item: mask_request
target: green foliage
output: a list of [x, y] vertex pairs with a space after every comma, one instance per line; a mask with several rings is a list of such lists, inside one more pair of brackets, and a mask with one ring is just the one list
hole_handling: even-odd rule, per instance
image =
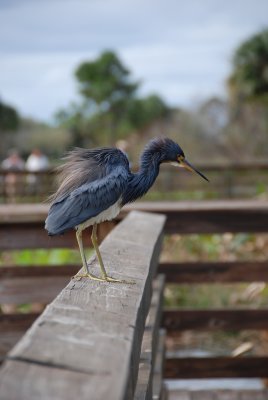
[[253, 36], [240, 45], [236, 51], [233, 58], [233, 72], [229, 80], [230, 87], [236, 96], [241, 96], [245, 99], [249, 100], [254, 99], [268, 99], [268, 29], [266, 29]]
[[20, 120], [19, 121], [19, 116], [16, 110], [12, 107], [0, 101], [0, 132], [2, 131], [4, 132], [15, 131], [18, 129]]
[[82, 63], [77, 69], [76, 74], [80, 87], [81, 94], [87, 99], [94, 102], [100, 106], [112, 108], [111, 107], [121, 100], [124, 100], [132, 96], [137, 88], [137, 83], [132, 83], [129, 78], [129, 72], [121, 62], [114, 52], [110, 51], [105, 51], [95, 61]]
[[165, 117], [168, 113], [169, 109], [160, 97], [156, 95], [151, 95], [147, 97], [142, 99], [133, 99], [129, 101], [127, 108], [126, 118], [132, 127], [140, 128], [157, 119], [161, 117]]
[[[78, 267], [81, 263], [81, 258], [79, 253], [77, 250], [65, 249], [51, 249], [53, 250], [39, 249], [34, 250], [32, 249], [26, 249], [22, 250], [7, 252], [3, 252], [0, 256], [0, 265], [2, 264], [7, 265], [8, 263], [22, 266], [25, 265], [31, 266], [32, 265], [47, 265], [76, 264], [77, 262]], [[87, 250], [86, 253], [87, 259], [92, 254], [92, 250]]]
[[233, 58], [233, 69], [228, 81], [230, 100], [229, 107], [230, 111], [229, 120], [224, 129], [224, 144], [231, 157], [236, 160], [259, 157], [266, 158], [268, 153], [267, 139], [268, 117], [267, 107], [268, 97], [268, 28], [267, 28], [250, 37], [240, 45], [235, 52]]
[[69, 110], [62, 110], [56, 114], [56, 118], [59, 123], [67, 128], [71, 133], [73, 140], [73, 145], [83, 146], [102, 145], [110, 144], [114, 145], [117, 140], [125, 137], [131, 132], [140, 129], [158, 119], [166, 116], [168, 112], [168, 108], [160, 97], [156, 95], [152, 95], [145, 98], [139, 98], [137, 94], [139, 83], [133, 81], [128, 70], [123, 64], [115, 53], [111, 51], [104, 51], [96, 60], [82, 63], [76, 70], [75, 75], [79, 84], [79, 89], [83, 99], [80, 105], [71, 106]]

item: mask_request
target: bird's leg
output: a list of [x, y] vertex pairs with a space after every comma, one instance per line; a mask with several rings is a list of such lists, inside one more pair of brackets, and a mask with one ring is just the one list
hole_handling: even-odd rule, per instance
[[77, 229], [76, 232], [76, 237], [78, 244], [82, 261], [83, 267], [85, 271], [86, 275], [89, 271], [88, 270], [88, 268], [85, 255], [84, 252], [82, 238], [82, 231], [81, 231]]
[[76, 236], [80, 252], [83, 266], [85, 273], [84, 275], [76, 275], [76, 277], [87, 277], [93, 280], [101, 281], [104, 279], [101, 279], [90, 273], [89, 270], [86, 260], [86, 259], [83, 246], [82, 235], [82, 230], [77, 229], [76, 232]]
[[101, 254], [100, 253], [97, 238], [97, 224], [94, 224], [92, 229], [92, 233], [91, 238], [94, 249], [95, 249], [98, 260], [100, 267], [103, 281], [112, 282], [125, 283], [132, 284], [136, 282], [130, 282], [123, 280], [115, 279], [111, 277], [108, 276], [106, 271], [104, 265]]
[[97, 224], [94, 224], [92, 230], [91, 240], [97, 256], [101, 271], [103, 279], [105, 279], [106, 281], [107, 275], [104, 265], [99, 249], [97, 237]]

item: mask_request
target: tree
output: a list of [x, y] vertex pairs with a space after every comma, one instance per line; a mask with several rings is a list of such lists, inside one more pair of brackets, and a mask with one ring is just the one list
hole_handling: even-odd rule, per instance
[[268, 100], [268, 29], [264, 29], [260, 33], [256, 34], [241, 44], [236, 51], [233, 58], [233, 71], [228, 82], [232, 97], [236, 99], [249, 100]]
[[127, 102], [134, 94], [139, 84], [130, 81], [129, 72], [123, 65], [116, 55], [116, 54], [111, 51], [105, 51], [95, 61], [82, 63], [76, 71], [76, 76], [79, 82], [80, 92], [88, 103], [91, 110], [97, 112], [102, 115], [106, 113], [106, 121], [107, 119], [107, 113], [110, 113], [108, 120], [109, 120], [110, 129], [110, 141], [112, 144], [115, 140], [116, 132], [120, 123], [121, 115], [125, 113]]
[[95, 103], [100, 109], [111, 109], [119, 102], [121, 102], [130, 97], [134, 94], [139, 84], [130, 81], [129, 76], [129, 72], [123, 65], [116, 55], [111, 51], [107, 51], [102, 53], [98, 59], [94, 61], [82, 63], [76, 71], [76, 76], [79, 82], [80, 90], [81, 94], [88, 100]]
[[18, 129], [19, 123], [19, 116], [16, 110], [12, 107], [6, 104], [4, 104], [0, 99], [0, 132], [5, 132], [14, 131]]
[[160, 97], [156, 95], [151, 95], [145, 98], [136, 98], [129, 101], [126, 113], [126, 119], [132, 127], [140, 128], [159, 118], [164, 117], [168, 115], [169, 109]]
[[231, 150], [236, 156], [245, 157], [267, 157], [268, 151], [268, 138], [267, 134], [268, 128], [268, 114], [267, 110], [268, 92], [268, 29], [265, 29], [252, 36], [241, 44], [234, 53], [233, 60], [233, 70], [231, 75], [228, 80], [229, 93], [230, 97], [230, 119], [225, 131], [225, 140]]
[[66, 127], [72, 132], [73, 142], [74, 145], [107, 145], [107, 143], [114, 145], [117, 140], [126, 137], [131, 131], [139, 129], [157, 119], [164, 117], [169, 109], [161, 98], [156, 95], [152, 95], [145, 98], [141, 98], [136, 95], [139, 88], [139, 82], [135, 82], [132, 78], [130, 72], [123, 64], [115, 53], [111, 51], [104, 51], [96, 60], [82, 63], [76, 70], [75, 75], [78, 81], [79, 90], [82, 97], [82, 103], [69, 107], [69, 110], [62, 110], [58, 112], [56, 117], [58, 122]]

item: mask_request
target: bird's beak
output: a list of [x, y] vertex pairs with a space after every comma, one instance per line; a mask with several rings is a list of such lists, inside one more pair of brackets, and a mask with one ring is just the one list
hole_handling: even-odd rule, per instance
[[196, 172], [199, 175], [204, 179], [209, 182], [209, 179], [194, 167], [185, 159], [181, 160], [180, 159], [178, 166], [182, 167], [192, 172]]

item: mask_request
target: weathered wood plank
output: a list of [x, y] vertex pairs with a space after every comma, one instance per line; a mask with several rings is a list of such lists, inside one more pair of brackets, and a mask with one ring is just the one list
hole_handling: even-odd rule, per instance
[[1, 314], [0, 317], [0, 331], [1, 335], [11, 331], [26, 331], [32, 324], [39, 315], [38, 313], [19, 313], [15, 314]]
[[0, 304], [19, 304], [37, 302], [44, 304], [51, 302], [70, 280], [72, 276], [76, 274], [79, 269], [80, 268], [76, 265], [63, 266], [18, 266], [0, 267]]
[[[52, 368], [45, 365], [29, 362], [25, 362], [12, 360], [5, 363], [1, 369], [0, 382], [1, 393], [0, 396], [1, 400], [29, 400], [34, 399], [43, 400], [62, 399], [66, 400], [71, 399], [107, 399], [111, 398], [107, 394], [106, 380], [109, 381], [109, 374], [90, 374], [77, 371], [54, 367]], [[111, 393], [113, 388], [111, 384]], [[94, 392], [96, 396], [91, 395]]]
[[184, 330], [243, 330], [247, 329], [260, 330], [268, 329], [268, 309], [212, 309], [208, 310], [184, 309], [175, 309], [171, 310], [165, 310], [163, 314], [162, 326], [167, 329], [169, 334], [175, 333]]
[[77, 273], [79, 269], [78, 265], [74, 264], [66, 264], [62, 265], [20, 265], [0, 266], [0, 279], [29, 278], [41, 278], [41, 281], [45, 277], [68, 277], [70, 278]]
[[[63, 235], [57, 236], [49, 237], [44, 227], [44, 220], [37, 221], [35, 222], [12, 222], [12, 220], [7, 223], [2, 223], [0, 219], [0, 250], [24, 249], [28, 248], [32, 249], [37, 248], [44, 248], [48, 249], [53, 248], [77, 248], [77, 243], [74, 229], [70, 230]], [[98, 235], [100, 242], [111, 231], [114, 226], [113, 222], [104, 222], [98, 226]], [[84, 233], [84, 239], [85, 247], [92, 247], [90, 238], [91, 234], [91, 229], [89, 226]]]
[[251, 390], [247, 389], [243, 390], [235, 389], [207, 389], [195, 390], [197, 389], [187, 391], [182, 389], [183, 390], [173, 390], [169, 392], [168, 400], [267, 400], [268, 396], [268, 391], [264, 389], [260, 390], [261, 389]]
[[156, 400], [161, 400], [166, 397], [165, 396], [165, 390], [163, 378], [163, 371], [165, 356], [165, 347], [166, 331], [162, 328], [159, 333], [159, 338], [158, 343], [157, 354], [155, 363], [154, 367], [153, 384], [153, 399]]
[[[26, 302], [40, 301], [44, 303], [49, 303], [67, 283], [70, 277], [74, 275], [77, 271], [77, 266], [55, 266], [5, 267], [0, 267], [0, 303], [7, 303], [20, 304]], [[201, 263], [201, 266], [197, 263], [182, 264], [182, 266], [177, 264], [159, 265], [159, 272], [166, 272], [168, 282], [177, 283], [225, 282], [247, 281], [251, 282], [255, 280], [265, 280], [268, 270], [266, 262], [247, 263], [243, 263], [238, 262], [226, 266], [225, 263]], [[234, 275], [232, 275], [232, 265], [235, 269]], [[256, 275], [254, 269], [256, 266]]]
[[[58, 398], [57, 391], [61, 392], [62, 388], [57, 382], [57, 372], [62, 383], [62, 374], [71, 378], [64, 379], [65, 400], [73, 399], [73, 381], [71, 376], [75, 373], [79, 375], [80, 386], [83, 389], [79, 399], [90, 398], [93, 392], [95, 399], [128, 399], [133, 397], [137, 376], [141, 345], [144, 326], [151, 299], [151, 283], [155, 273], [160, 250], [161, 234], [164, 223], [164, 216], [136, 212], [131, 214], [107, 236], [101, 247], [103, 257], [107, 270], [111, 276], [135, 281], [135, 284], [122, 284], [100, 283], [85, 279], [73, 279], [49, 306], [9, 355], [9, 359], [3, 366], [3, 372], [0, 376], [0, 393], [9, 393], [11, 399], [19, 392], [21, 399], [30, 400], [36, 397], [37, 383], [33, 389], [32, 383], [41, 379], [45, 386], [51, 386], [54, 392], [49, 398]], [[94, 273], [98, 273], [99, 269], [94, 256], [89, 263]], [[6, 379], [6, 371], [13, 376], [12, 381]], [[18, 360], [25, 369], [17, 370]], [[50, 383], [52, 369], [55, 385]], [[40, 379], [40, 367], [44, 373]], [[83, 385], [80, 381], [86, 381]]]
[[172, 358], [168, 356], [165, 362], [165, 378], [168, 379], [214, 378], [247, 378], [262, 377], [264, 378], [268, 376], [268, 357], [206, 357], [194, 358], [190, 357], [186, 358]]
[[221, 262], [216, 261], [214, 262], [201, 262], [174, 263], [160, 263], [159, 268], [159, 273], [166, 274], [166, 283], [206, 283], [219, 282], [223, 283], [228, 282], [246, 282], [263, 281], [268, 282], [268, 261], [243, 261]]
[[0, 282], [0, 304], [20, 304], [38, 302], [44, 304], [51, 302], [70, 280], [70, 277], [66, 276], [61, 277], [55, 276], [53, 277], [33, 278], [22, 278], [2, 279]]
[[[267, 400], [268, 398], [268, 390], [266, 389], [265, 389], [257, 391], [258, 390], [250, 390], [240, 391], [238, 394], [238, 400]], [[232, 400], [231, 398], [230, 400]]]
[[[44, 304], [50, 302], [67, 283], [69, 278], [77, 272], [78, 268], [76, 265], [66, 265], [62, 266], [19, 266], [0, 267], [0, 303], [7, 303], [20, 304], [24, 302], [33, 302], [41, 300]], [[176, 263], [160, 263], [158, 271], [165, 274], [167, 283], [190, 283], [237, 282], [268, 281], [268, 261], [235, 261], [233, 262], [198, 262]]]
[[144, 203], [134, 203], [132, 207], [138, 209], [153, 212], [163, 212], [167, 217], [167, 222], [165, 228], [166, 233], [181, 233], [185, 234], [196, 233], [213, 233], [236, 232], [267, 232], [268, 216], [268, 202], [244, 201], [204, 201], [202, 202], [182, 202], [172, 203], [168, 202]]
[[155, 281], [153, 287], [153, 294], [150, 309], [146, 319], [145, 329], [142, 342], [140, 359], [138, 377], [134, 397], [135, 400], [148, 400], [152, 399], [152, 386], [154, 367], [156, 352], [157, 352], [159, 327], [161, 321], [164, 286], [164, 276], [159, 275]]
[[[176, 202], [137, 202], [123, 208], [116, 222], [120, 220], [129, 212], [133, 210], [138, 210], [149, 212], [163, 213], [167, 216], [167, 220], [165, 228], [166, 233], [212, 233], [235, 232], [267, 232], [268, 220], [268, 201], [238, 201], [230, 200], [228, 201]], [[0, 226], [5, 232], [5, 236], [1, 235], [0, 242], [0, 248], [9, 248], [15, 247], [20, 244], [20, 235], [27, 230], [33, 241], [28, 241], [28, 246], [43, 247], [56, 247], [75, 246], [74, 234], [69, 233], [59, 238], [48, 239], [43, 229], [44, 223], [48, 209], [48, 205], [0, 205]], [[103, 224], [104, 234], [112, 228], [113, 224], [109, 225]], [[44, 232], [35, 237], [33, 232]], [[22, 225], [22, 230], [20, 231], [19, 225]], [[22, 245], [27, 248], [27, 243]], [[28, 229], [25, 225], [29, 225]]]
[[34, 313], [28, 313], [26, 314], [1, 314], [0, 317], [0, 363], [3, 360], [7, 352], [11, 350], [11, 349], [18, 341], [22, 337], [25, 332], [32, 324], [38, 316], [40, 314]]

